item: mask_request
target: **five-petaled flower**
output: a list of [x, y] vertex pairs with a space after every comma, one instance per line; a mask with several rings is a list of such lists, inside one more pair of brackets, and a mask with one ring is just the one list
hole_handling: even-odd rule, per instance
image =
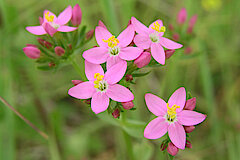
[[158, 62], [163, 65], [165, 64], [165, 53], [163, 47], [164, 47], [168, 49], [177, 49], [182, 47], [182, 45], [166, 38], [165, 37], [161, 37], [163, 36], [166, 29], [161, 20], [158, 20], [151, 24], [148, 28], [139, 21], [134, 17], [131, 18], [132, 25], [133, 25], [135, 30], [138, 34], [136, 35], [134, 39], [134, 43], [139, 47], [143, 49], [146, 49], [151, 48], [151, 53], [154, 59]]
[[92, 98], [91, 101], [91, 105], [92, 111], [96, 113], [97, 114], [104, 111], [108, 108], [109, 104], [109, 98], [110, 98], [115, 101], [120, 102], [126, 102], [134, 100], [134, 96], [130, 90], [123, 86], [118, 84], [115, 83], [117, 83], [121, 80], [125, 73], [127, 68], [126, 61], [122, 61], [117, 63], [107, 70], [105, 74], [103, 68], [98, 64], [93, 64], [87, 61], [85, 61], [85, 72], [87, 77], [89, 81], [80, 83], [76, 86], [75, 86], [70, 89], [69, 90], [68, 94], [76, 98], [81, 99], [87, 99]]
[[74, 27], [67, 26], [64, 24], [67, 24], [70, 20], [72, 16], [72, 7], [70, 6], [68, 6], [64, 11], [60, 13], [58, 17], [53, 13], [47, 10], [44, 11], [43, 16], [43, 23], [39, 26], [34, 26], [26, 27], [26, 31], [27, 30], [31, 33], [37, 35], [41, 35], [48, 34], [52, 36], [58, 31], [61, 32], [70, 32], [75, 30], [78, 28]]
[[[88, 61], [95, 64], [101, 64], [105, 62], [107, 62], [107, 68], [109, 68], [113, 65], [121, 61], [128, 60], [128, 61], [136, 59], [142, 52], [144, 50], [137, 47], [127, 47], [132, 41], [135, 33], [132, 25], [129, 25], [117, 38], [114, 36], [105, 28], [103, 23], [101, 22], [102, 26], [97, 26], [95, 30], [95, 34], [96, 40], [99, 46], [99, 47], [92, 48], [88, 50], [83, 53], [83, 57]], [[126, 63], [123, 64], [127, 65]]]
[[146, 127], [144, 131], [144, 137], [150, 139], [157, 139], [161, 137], [166, 133], [168, 132], [169, 137], [173, 144], [177, 147], [181, 149], [185, 149], [186, 139], [186, 134], [183, 125], [186, 126], [191, 126], [196, 125], [200, 123], [205, 120], [206, 116], [206, 115], [194, 111], [188, 110], [183, 110], [184, 106], [186, 102], [186, 93], [185, 88], [181, 87], [172, 94], [167, 103], [165, 101], [158, 97], [152, 94], [148, 93], [145, 96], [145, 100], [148, 108], [154, 115], [158, 116], [158, 117], [152, 120]]

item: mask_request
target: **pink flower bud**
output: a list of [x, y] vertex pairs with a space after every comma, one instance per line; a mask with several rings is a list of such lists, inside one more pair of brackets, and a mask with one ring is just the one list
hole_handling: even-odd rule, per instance
[[72, 44], [68, 44], [68, 47], [71, 51], [72, 49]]
[[134, 105], [132, 101], [128, 101], [130, 102], [123, 102], [121, 103], [124, 109], [127, 110], [128, 110], [134, 107]]
[[42, 17], [39, 17], [39, 21], [40, 25], [42, 25], [44, 21]]
[[107, 28], [104, 23], [100, 20], [99, 19], [98, 26], [104, 27], [103, 28], [107, 29]]
[[36, 59], [40, 57], [40, 55], [41, 51], [37, 48], [32, 46], [26, 46], [28, 47], [24, 47], [23, 50], [26, 55], [27, 56], [32, 59]]
[[188, 148], [192, 148], [192, 146], [191, 142], [187, 140], [186, 143], [186, 147]]
[[187, 133], [191, 133], [195, 128], [195, 126], [184, 126], [185, 132]]
[[65, 52], [65, 51], [61, 46], [57, 46], [56, 45], [55, 50], [56, 55], [61, 56], [63, 56]]
[[174, 31], [174, 26], [171, 24], [169, 24], [169, 29], [170, 31]]
[[177, 18], [178, 25], [179, 24], [181, 25], [185, 23], [187, 16], [187, 12], [185, 8], [182, 8], [179, 12]]
[[148, 52], [143, 52], [134, 62], [135, 65], [139, 68], [141, 68], [147, 65], [148, 65], [151, 60], [151, 54]]
[[188, 99], [185, 104], [184, 109], [187, 110], [194, 110], [196, 105], [196, 98], [194, 97], [195, 98]]
[[132, 81], [133, 80], [133, 76], [128, 74], [125, 76], [125, 80], [128, 81]]
[[113, 113], [112, 112], [112, 116], [115, 118], [118, 118], [120, 116], [120, 112], [119, 109], [115, 109]]
[[93, 29], [89, 31], [86, 33], [86, 39], [88, 40], [92, 39], [93, 35], [94, 35], [94, 31], [96, 30]]
[[46, 41], [44, 41], [44, 46], [49, 49], [53, 46], [52, 45], [50, 42]]
[[37, 45], [31, 44], [26, 44], [27, 47], [33, 47], [37, 48]]
[[57, 66], [56, 65], [55, 63], [51, 62], [48, 64], [50, 68], [53, 67]]
[[187, 54], [191, 54], [192, 52], [192, 48], [191, 47], [187, 47], [186, 49], [185, 47], [184, 53]]
[[187, 33], [190, 34], [191, 34], [196, 23], [197, 19], [197, 15], [194, 15], [194, 17], [193, 15], [189, 21], [188, 28], [187, 29]]
[[168, 153], [173, 156], [177, 155], [177, 154], [179, 150], [171, 141], [168, 145], [167, 150]]
[[175, 52], [175, 50], [173, 49], [167, 49], [169, 50], [165, 50], [165, 55], [166, 59], [169, 59]]
[[78, 80], [72, 80], [73, 85], [75, 86], [83, 82], [84, 81]]
[[179, 35], [178, 33], [174, 33], [173, 36], [173, 40], [178, 41], [180, 36]]
[[77, 26], [81, 24], [82, 16], [82, 12], [80, 7], [79, 4], [76, 4], [73, 8], [72, 13], [72, 17], [71, 21], [74, 26]]
[[37, 38], [38, 43], [43, 46], [44, 46], [44, 40], [40, 38]]

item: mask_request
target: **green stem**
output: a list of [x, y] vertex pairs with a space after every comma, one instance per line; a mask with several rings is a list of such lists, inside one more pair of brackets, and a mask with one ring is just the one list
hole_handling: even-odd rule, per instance
[[81, 80], [85, 81], [84, 80], [86, 79], [84, 73], [84, 69], [80, 68], [78, 64], [76, 63], [75, 59], [71, 56], [69, 56], [69, 59], [72, 65], [77, 72], [80, 76]]

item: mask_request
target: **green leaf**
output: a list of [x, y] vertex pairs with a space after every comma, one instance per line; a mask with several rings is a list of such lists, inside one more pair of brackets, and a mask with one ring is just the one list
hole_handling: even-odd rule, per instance
[[52, 67], [47, 66], [49, 65], [43, 65], [41, 66], [37, 66], [38, 69], [46, 71], [51, 70], [54, 68]]

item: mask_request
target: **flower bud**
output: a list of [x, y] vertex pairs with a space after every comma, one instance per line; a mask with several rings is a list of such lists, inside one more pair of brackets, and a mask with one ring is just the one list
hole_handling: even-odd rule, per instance
[[103, 28], [107, 29], [107, 28], [104, 23], [100, 20], [99, 19], [98, 26], [104, 27]]
[[68, 47], [71, 51], [72, 49], [72, 44], [68, 44]]
[[56, 55], [61, 56], [63, 56], [65, 52], [65, 51], [61, 46], [57, 46], [56, 45], [55, 50]]
[[165, 50], [165, 58], [168, 59], [174, 54], [175, 50], [173, 49], [167, 49], [169, 50]]
[[173, 36], [173, 40], [178, 41], [180, 36], [179, 35], [178, 33], [174, 33]]
[[23, 51], [26, 55], [27, 56], [32, 59], [36, 59], [40, 57], [40, 55], [41, 51], [37, 48], [32, 46], [26, 46], [28, 47], [24, 47], [23, 50]]
[[83, 102], [89, 105], [91, 104], [91, 100], [89, 99], [85, 100], [83, 100]]
[[132, 101], [128, 101], [130, 102], [123, 102], [121, 103], [124, 109], [127, 110], [128, 110], [134, 107], [134, 105]]
[[48, 64], [50, 68], [53, 67], [57, 66], [56, 65], [55, 63], [51, 62]]
[[139, 68], [141, 68], [147, 65], [148, 65], [151, 60], [151, 54], [148, 52], [143, 52], [134, 62], [135, 65]]
[[188, 148], [192, 148], [192, 145], [190, 141], [186, 140], [186, 147]]
[[177, 154], [179, 150], [171, 141], [168, 145], [167, 150], [168, 153], [173, 156], [177, 155]]
[[174, 26], [171, 24], [169, 24], [169, 27], [168, 27], [170, 31], [174, 31]]
[[44, 46], [44, 40], [40, 38], [37, 38], [38, 43], [43, 46]]
[[39, 17], [39, 21], [40, 25], [42, 25], [44, 21], [42, 17]]
[[84, 81], [78, 80], [72, 80], [73, 85], [75, 86], [83, 82]]
[[187, 133], [191, 133], [195, 128], [195, 126], [184, 126], [185, 132]]
[[79, 4], [76, 4], [73, 8], [72, 13], [72, 17], [71, 21], [74, 26], [77, 26], [81, 24], [82, 16], [82, 12], [80, 7]]
[[26, 44], [27, 47], [33, 47], [37, 48], [37, 45], [31, 44]]
[[177, 16], [177, 20], [178, 24], [182, 25], [183, 24], [185, 23], [187, 16], [187, 12], [185, 8], [182, 8], [179, 12]]
[[185, 104], [184, 109], [185, 110], [194, 110], [196, 105], [196, 98], [194, 97], [195, 98], [188, 99]]
[[93, 35], [94, 35], [94, 31], [96, 30], [93, 29], [89, 31], [86, 33], [86, 39], [88, 40], [92, 39]]
[[191, 47], [187, 47], [186, 49], [185, 47], [184, 53], [187, 54], [191, 54], [192, 52], [192, 48]]
[[196, 23], [197, 19], [197, 15], [194, 15], [194, 17], [193, 15], [189, 21], [188, 28], [187, 29], [187, 33], [190, 34], [191, 34]]
[[120, 116], [120, 112], [119, 109], [115, 109], [113, 113], [112, 112], [112, 116], [115, 118], [118, 118]]
[[44, 41], [44, 46], [49, 49], [53, 46], [52, 45], [50, 42], [46, 41]]
[[128, 74], [125, 76], [125, 80], [128, 81], [132, 81], [133, 80], [133, 76]]
[[163, 151], [167, 148], [167, 143], [162, 143], [160, 147], [160, 150]]

